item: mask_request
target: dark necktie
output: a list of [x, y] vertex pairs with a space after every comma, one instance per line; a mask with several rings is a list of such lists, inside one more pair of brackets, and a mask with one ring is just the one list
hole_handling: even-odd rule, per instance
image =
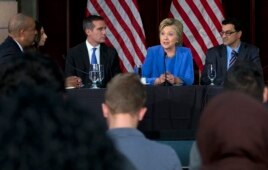
[[93, 50], [91, 58], [91, 64], [97, 64], [97, 62], [96, 53], [95, 53], [97, 48], [93, 48]]
[[231, 58], [229, 64], [229, 68], [234, 64], [237, 58], [237, 52], [234, 50], [232, 50], [231, 54]]

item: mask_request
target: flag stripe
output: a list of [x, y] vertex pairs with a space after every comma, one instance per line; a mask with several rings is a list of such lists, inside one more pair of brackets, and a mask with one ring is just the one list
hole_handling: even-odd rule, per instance
[[87, 9], [87, 14], [97, 14], [104, 17], [107, 25], [107, 39], [106, 43], [111, 45], [115, 47], [118, 53], [119, 57], [121, 61], [123, 71], [133, 71], [133, 66], [136, 64], [142, 64], [144, 60], [146, 53], [145, 40], [145, 36], [141, 19], [138, 11], [137, 0], [111, 0], [107, 1], [103, 0], [88, 0]]
[[[194, 35], [196, 40], [200, 45], [203, 51], [207, 50], [206, 49], [206, 46], [204, 41], [202, 37], [200, 35], [197, 29], [191, 20], [190, 16], [188, 15], [187, 14], [185, 10], [184, 9], [189, 6], [188, 5], [186, 2], [187, 1], [182, 1], [184, 2], [180, 3], [180, 5], [178, 1], [174, 1], [177, 3], [174, 3], [175, 7], [180, 13], [182, 19], [189, 28], [189, 31], [190, 29], [193, 35]], [[192, 9], [188, 8], [188, 11]], [[183, 6], [185, 8], [182, 8], [182, 4]]]
[[[205, 0], [202, 0], [201, 2], [209, 15], [211, 18], [211, 19], [220, 33], [221, 29], [221, 22], [223, 19], [224, 18], [222, 14], [222, 10], [218, 5], [220, 4], [215, 3], [214, 5], [211, 3], [216, 2], [220, 2], [217, 0], [213, 1], [212, 0], [210, 4]], [[209, 5], [211, 4], [211, 6]]]
[[[203, 10], [209, 7], [205, 7], [203, 3], [202, 5], [203, 0], [199, 1], [195, 1], [200, 12], [201, 12], [204, 19], [208, 25], [208, 26], [216, 40], [217, 41], [212, 44], [217, 43], [216, 44], [216, 45], [221, 43], [222, 41], [222, 39], [219, 33], [221, 28], [217, 28], [217, 25], [214, 23], [217, 23], [220, 27], [221, 25], [218, 21], [214, 22], [213, 20], [207, 12], [209, 10]], [[206, 46], [209, 48], [213, 46], [211, 43], [211, 45]]]
[[[196, 66], [203, 65], [203, 62], [199, 56], [198, 58], [198, 54], [197, 50], [191, 50], [192, 54], [196, 64], [198, 65]], [[194, 49], [194, 46], [192, 45], [187, 37], [185, 37], [184, 40], [186, 44], [189, 44], [189, 48]]]
[[205, 54], [208, 48], [218, 45], [222, 43], [221, 37], [219, 33], [221, 30], [221, 21], [224, 19], [222, 6], [220, 0], [173, 0], [171, 4], [170, 11], [170, 15], [175, 18], [179, 19], [183, 23], [184, 27], [184, 44], [191, 49], [194, 59], [196, 63], [201, 71], [205, 62]]
[[[197, 41], [195, 41], [194, 37], [191, 31], [188, 27], [188, 25], [183, 22], [182, 18], [181, 17], [178, 13], [171, 13], [171, 16], [180, 20], [184, 23], [184, 32], [183, 37], [184, 35], [183, 39], [184, 43], [187, 47], [191, 48], [191, 49], [193, 56], [194, 59], [197, 64], [201, 62], [198, 61], [201, 60], [204, 64], [203, 58], [204, 60], [204, 57], [202, 58], [198, 56], [204, 56], [205, 54], [200, 45]], [[174, 6], [171, 6], [171, 12], [176, 10], [172, 10], [173, 7], [174, 9]], [[199, 67], [203, 65], [202, 63], [201, 65], [198, 65]]]
[[[120, 58], [123, 63], [124, 67], [123, 70], [127, 70], [127, 68], [132, 67], [130, 63], [134, 61], [133, 60], [131, 61], [126, 57], [127, 55], [130, 56], [130, 53], [126, 47], [126, 44], [122, 43], [119, 43], [123, 41], [122, 38], [116, 30], [108, 17], [104, 11], [105, 11], [111, 15], [112, 12], [109, 9], [104, 1], [97, 2], [97, 0], [92, 0], [92, 4], [91, 2], [88, 6], [90, 6], [94, 8], [95, 9], [94, 13], [96, 14], [96, 13], [104, 17], [107, 25], [108, 26], [107, 31], [107, 36], [111, 44], [116, 48]], [[91, 10], [93, 11], [92, 8]], [[117, 37], [119, 38], [116, 38]], [[127, 61], [129, 62], [126, 62]]]
[[[133, 27], [132, 27], [126, 23], [129, 19], [130, 18], [126, 15], [124, 15], [125, 14], [124, 10], [121, 11], [121, 14], [126, 17], [123, 19], [118, 12], [121, 9], [116, 9], [115, 6], [108, 1], [108, 6], [109, 6], [113, 12], [113, 13], [117, 19], [119, 23], [122, 27], [123, 29], [126, 33], [128, 39], [125, 39], [130, 42], [125, 44], [129, 44], [127, 45], [131, 46], [130, 51], [131, 53], [136, 55], [141, 60], [143, 59], [139, 57], [143, 57], [142, 51], [141, 50], [138, 46], [136, 42], [137, 39], [140, 39], [138, 36], [136, 40], [135, 41], [134, 34], [138, 35], [137, 34]], [[124, 8], [121, 6], [119, 6], [120, 2], [116, 1], [118, 7], [122, 9]], [[133, 65], [134, 67], [134, 62]], [[134, 50], [131, 50], [132, 49]]]
[[[135, 3], [134, 2], [136, 2], [135, 0], [133, 3], [134, 5], [134, 6], [132, 5], [131, 7], [131, 4], [127, 4], [126, 1], [120, 1], [122, 8], [124, 8], [125, 11], [130, 11], [128, 12], [127, 12], [130, 17], [128, 18], [140, 18], [137, 20], [131, 20], [131, 23], [136, 30], [136, 31], [141, 39], [143, 40], [145, 40], [145, 34], [143, 28], [143, 27], [140, 16], [138, 12], [137, 4]], [[143, 41], [143, 42], [144, 43], [146, 41]], [[132, 11], [134, 12], [131, 12]]]
[[[210, 41], [206, 43], [207, 47], [209, 46], [207, 45], [212, 43], [213, 45], [217, 45], [217, 41], [215, 37], [212, 32], [212, 31], [209, 27], [208, 23], [205, 20], [202, 14], [199, 10], [196, 5], [193, 1], [188, 1], [189, 6], [192, 10], [196, 17], [196, 18], [200, 19], [197, 21], [199, 21], [201, 25], [198, 25], [200, 26], [196, 28], [199, 28], [199, 32], [202, 31], [202, 32], [205, 31], [206, 33], [206, 35], [204, 36], [209, 36], [207, 37], [211, 40]], [[204, 38], [202, 39], [206, 39], [206, 37], [202, 37]]]

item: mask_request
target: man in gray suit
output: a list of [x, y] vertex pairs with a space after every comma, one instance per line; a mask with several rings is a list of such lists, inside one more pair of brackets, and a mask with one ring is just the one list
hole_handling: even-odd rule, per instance
[[114, 141], [119, 151], [129, 159], [138, 170], [181, 170], [181, 164], [179, 159], [174, 150], [170, 147], [166, 145], [162, 144], [146, 139], [144, 135], [138, 130], [137, 131], [138, 122], [143, 119], [146, 111], [145, 105], [146, 97], [146, 92], [145, 87], [140, 81], [137, 75], [136, 75], [130, 73], [120, 74], [113, 78], [109, 84], [108, 82], [107, 90], [105, 94], [105, 101], [102, 105], [102, 108], [104, 116], [107, 120], [109, 128], [108, 133]]
[[222, 85], [228, 69], [235, 63], [242, 61], [247, 61], [252, 62], [256, 64], [262, 73], [262, 69], [259, 56], [259, 49], [253, 45], [245, 43], [246, 42], [241, 42], [242, 31], [242, 27], [239, 21], [235, 19], [231, 18], [229, 19], [225, 19], [222, 23], [222, 30], [221, 34], [223, 42], [223, 44], [209, 49], [206, 54], [206, 59], [204, 69], [202, 73], [201, 80], [201, 85], [206, 85], [211, 84], [207, 74], [208, 72], [208, 64], [213, 64], [216, 69], [216, 78], [213, 83], [217, 85]]

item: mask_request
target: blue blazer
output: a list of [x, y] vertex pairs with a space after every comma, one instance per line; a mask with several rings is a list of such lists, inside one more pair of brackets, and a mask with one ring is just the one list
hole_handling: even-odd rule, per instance
[[191, 52], [189, 48], [187, 48], [179, 46], [176, 47], [176, 53], [174, 57], [170, 59], [172, 64], [168, 65], [165, 70], [165, 61], [164, 50], [162, 46], [160, 45], [156, 45], [158, 46], [154, 46], [147, 49], [147, 55], [145, 59], [144, 63], [142, 67], [142, 76], [146, 78], [146, 82], [149, 84], [153, 85], [156, 78], [157, 78], [166, 71], [168, 71], [174, 75], [182, 80], [184, 85], [192, 85], [194, 81], [194, 77], [193, 60]]

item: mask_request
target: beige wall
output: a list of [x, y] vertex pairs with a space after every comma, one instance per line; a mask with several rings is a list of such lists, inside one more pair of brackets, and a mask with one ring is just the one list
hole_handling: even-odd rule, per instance
[[6, 1], [0, 0], [0, 43], [2, 43], [5, 38], [6, 38], [8, 33], [7, 28], [9, 19], [14, 15], [17, 13], [17, 1]]

